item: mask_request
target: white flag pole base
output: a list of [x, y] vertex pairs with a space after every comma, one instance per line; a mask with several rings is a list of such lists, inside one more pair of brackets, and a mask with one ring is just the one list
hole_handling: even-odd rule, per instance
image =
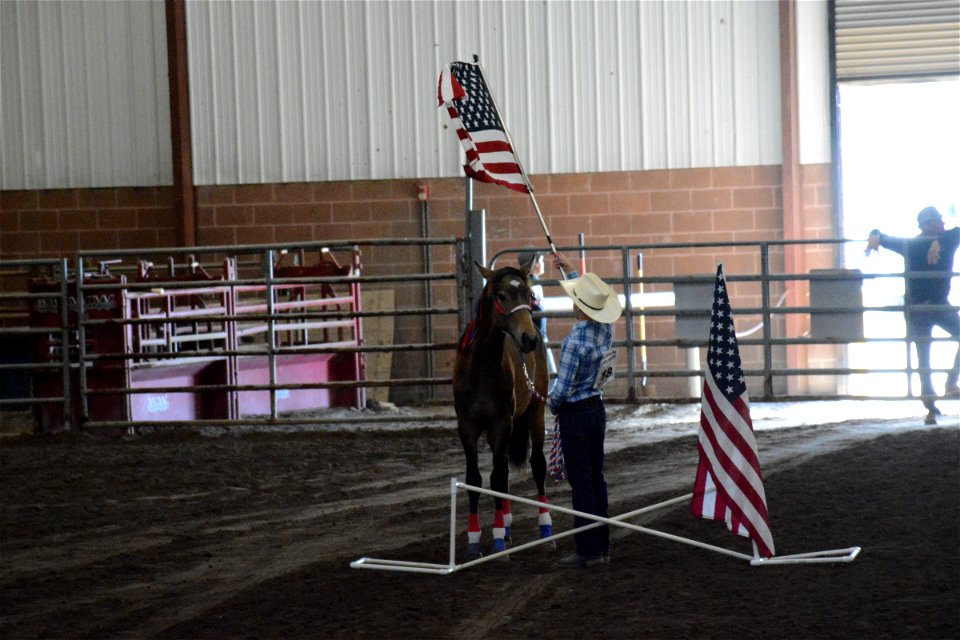
[[775, 556], [771, 558], [755, 558], [751, 560], [751, 566], [757, 566], [795, 564], [829, 563], [852, 562], [859, 554], [862, 548], [857, 546], [847, 548], [780, 556]]
[[[449, 563], [445, 564], [379, 559], [363, 557], [350, 563], [350, 567], [356, 569], [371, 569], [442, 575], [448, 575], [457, 571], [528, 549], [538, 545], [553, 542], [585, 530], [607, 524], [671, 540], [747, 561], [753, 566], [784, 564], [850, 562], [856, 558], [862, 548], [858, 547], [767, 558], [759, 558], [755, 548], [752, 556], [684, 537], [628, 523], [625, 520], [647, 512], [673, 505], [690, 499], [693, 494], [687, 494], [610, 518], [606, 518], [555, 505], [478, 487], [473, 487], [451, 478], [450, 484], [451, 500], [449, 546]], [[511, 500], [513, 504], [522, 504], [594, 520], [591, 524], [539, 539], [479, 558], [459, 564], [455, 561], [456, 527], [456, 499], [458, 488]]]

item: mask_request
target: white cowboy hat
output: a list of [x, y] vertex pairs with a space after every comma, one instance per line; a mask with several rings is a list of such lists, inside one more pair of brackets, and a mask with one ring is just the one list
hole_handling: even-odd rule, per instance
[[565, 292], [584, 313], [594, 320], [601, 323], [612, 323], [620, 317], [622, 309], [616, 292], [600, 278], [589, 271], [579, 278], [559, 281]]

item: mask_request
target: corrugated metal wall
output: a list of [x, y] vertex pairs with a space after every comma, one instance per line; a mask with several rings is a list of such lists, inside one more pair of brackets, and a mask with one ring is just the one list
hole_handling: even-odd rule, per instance
[[830, 120], [831, 116], [830, 94], [829, 24], [827, 3], [823, 0], [813, 1], [806, 0], [797, 3], [797, 64], [800, 142], [800, 164], [830, 163], [831, 158]]
[[839, 82], [884, 79], [913, 79], [934, 76], [948, 77], [960, 75], [960, 2], [952, 0], [836, 0], [834, 7], [836, 38], [836, 74]]
[[435, 101], [437, 75], [444, 63], [478, 54], [527, 172], [535, 174], [780, 163], [778, 6], [775, 2], [434, 2], [375, 0], [367, 2], [192, 2], [188, 9], [196, 182], [200, 184], [445, 176], [460, 176], [459, 147]]
[[[437, 78], [442, 64], [478, 53], [526, 169], [531, 174], [767, 164], [780, 164], [778, 5], [772, 1], [523, 2], [519, 1], [255, 1], [212, 2], [196, 0], [187, 4], [195, 183], [212, 184], [460, 176], [460, 148], [435, 102]], [[0, 2], [3, 92], [0, 107], [3, 188], [170, 184], [171, 175], [163, 2]]]
[[147, 2], [123, 2], [88, 0], [81, 2], [1, 1], [0, 13], [0, 189], [154, 185], [172, 182], [164, 7], [162, 0]]

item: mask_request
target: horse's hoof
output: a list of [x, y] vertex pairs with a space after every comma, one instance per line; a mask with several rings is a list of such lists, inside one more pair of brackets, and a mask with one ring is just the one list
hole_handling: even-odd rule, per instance
[[496, 553], [501, 552], [506, 550], [506, 545], [504, 539], [497, 538], [493, 540], [492, 548], [491, 549], [492, 553]]
[[478, 543], [469, 543], [465, 555], [467, 560], [471, 560], [476, 559], [483, 557], [483, 555], [481, 551]]

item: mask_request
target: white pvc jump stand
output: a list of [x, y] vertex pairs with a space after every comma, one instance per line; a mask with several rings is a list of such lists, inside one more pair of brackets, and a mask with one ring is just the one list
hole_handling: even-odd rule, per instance
[[[445, 575], [543, 544], [553, 542], [585, 530], [608, 524], [686, 544], [748, 561], [753, 566], [818, 563], [852, 562], [862, 550], [856, 547], [765, 558], [759, 557], [755, 544], [753, 556], [676, 535], [625, 522], [627, 519], [691, 499], [693, 494], [688, 494], [620, 515], [613, 518], [606, 518], [551, 504], [547, 504], [525, 498], [478, 487], [472, 487], [453, 478], [450, 483], [451, 491], [451, 507], [449, 541], [449, 563], [445, 564], [368, 558], [363, 557], [350, 563], [350, 567], [356, 569], [371, 569]], [[455, 557], [456, 541], [456, 501], [458, 488], [509, 500], [513, 503], [523, 504], [593, 520], [594, 523], [509, 548], [500, 552], [458, 564]]]

